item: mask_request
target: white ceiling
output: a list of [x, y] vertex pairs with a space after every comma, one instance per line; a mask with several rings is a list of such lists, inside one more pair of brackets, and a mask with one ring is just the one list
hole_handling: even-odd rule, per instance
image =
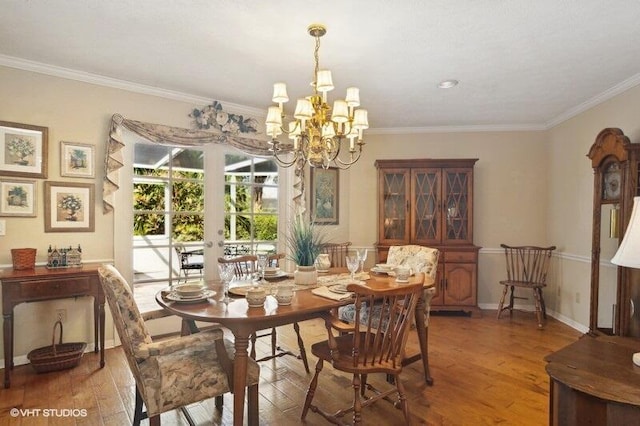
[[[339, 0], [306, 2], [289, 0], [252, 1], [246, 0], [2, 0], [0, 11], [0, 64], [70, 77], [150, 91], [197, 101], [214, 100], [233, 106], [240, 105], [262, 111], [270, 105], [272, 84], [279, 80], [287, 83], [291, 100], [310, 94], [314, 40], [306, 33], [308, 24], [322, 22], [329, 32], [321, 39], [320, 66], [331, 69], [336, 89], [329, 98], [344, 97], [346, 86], [360, 86], [362, 106], [368, 109], [371, 128], [381, 131], [448, 129], [541, 129], [550, 127], [595, 104], [640, 83], [640, 1], [636, 0]], [[461, 83], [451, 90], [438, 89], [436, 84], [445, 79], [457, 79]]]

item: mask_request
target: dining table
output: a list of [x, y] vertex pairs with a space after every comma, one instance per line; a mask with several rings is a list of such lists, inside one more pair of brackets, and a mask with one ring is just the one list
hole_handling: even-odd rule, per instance
[[[319, 317], [342, 306], [352, 303], [352, 299], [345, 297], [326, 297], [316, 294], [323, 286], [328, 287], [333, 283], [348, 280], [348, 274], [344, 274], [342, 268], [332, 270], [319, 278], [317, 284], [306, 286], [295, 285], [293, 298], [290, 305], [279, 305], [271, 291], [280, 282], [294, 283], [292, 276], [283, 276], [280, 281], [271, 281], [261, 285], [266, 288], [267, 296], [263, 305], [259, 307], [250, 307], [244, 297], [232, 298], [230, 302], [224, 303], [224, 293], [221, 281], [206, 281], [211, 296], [200, 301], [184, 303], [170, 296], [169, 290], [159, 291], [156, 295], [156, 300], [159, 305], [171, 313], [184, 319], [193, 331], [197, 330], [195, 321], [220, 324], [231, 331], [234, 337], [233, 382], [230, 386], [233, 392], [233, 425], [238, 426], [243, 424], [250, 336], [256, 332]], [[428, 363], [427, 342], [427, 331], [425, 321], [424, 301], [421, 296], [415, 311], [416, 327], [421, 353], [405, 358], [404, 365], [422, 358], [426, 383], [432, 384]], [[362, 284], [375, 288], [403, 285], [396, 282], [395, 278], [385, 274], [363, 273], [357, 277]], [[422, 279], [423, 274], [417, 274], [409, 278], [409, 283], [415, 283]], [[424, 283], [425, 288], [435, 285], [433, 279], [425, 278]], [[247, 284], [231, 281], [231, 288]]]

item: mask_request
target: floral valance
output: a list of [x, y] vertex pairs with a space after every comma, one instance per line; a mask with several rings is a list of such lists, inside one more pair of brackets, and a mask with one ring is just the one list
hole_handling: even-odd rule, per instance
[[[103, 213], [113, 212], [113, 196], [119, 187], [119, 181], [118, 170], [124, 165], [121, 151], [125, 144], [123, 134], [123, 128], [148, 141], [161, 144], [184, 146], [201, 146], [213, 143], [230, 145], [250, 155], [263, 156], [270, 156], [269, 145], [265, 139], [258, 139], [255, 127], [245, 127], [252, 129], [251, 136], [238, 134], [239, 125], [235, 120], [236, 115], [230, 114], [226, 115], [227, 122], [217, 126], [212, 124], [207, 130], [179, 128], [127, 119], [118, 114], [114, 114], [111, 121], [107, 144], [105, 162], [105, 173], [103, 189]], [[242, 119], [242, 125], [250, 126], [255, 123]], [[218, 116], [218, 121], [225, 117]], [[224, 128], [232, 131], [223, 131]], [[207, 128], [200, 125], [198, 127]]]

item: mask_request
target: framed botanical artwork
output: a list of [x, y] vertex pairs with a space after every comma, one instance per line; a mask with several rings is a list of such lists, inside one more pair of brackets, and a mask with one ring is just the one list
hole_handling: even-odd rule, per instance
[[87, 178], [91, 178], [95, 177], [95, 166], [94, 151], [95, 147], [93, 145], [71, 142], [61, 141], [60, 152], [61, 156], [60, 171], [60, 176]]
[[36, 181], [26, 180], [20, 180], [0, 179], [0, 216], [12, 216], [37, 217], [36, 204]]
[[310, 194], [311, 216], [314, 223], [323, 224], [332, 224], [337, 225], [339, 222], [339, 168], [331, 168], [325, 169], [312, 167], [310, 170], [310, 179], [311, 189]]
[[45, 215], [45, 232], [93, 232], [95, 227], [94, 204], [95, 204], [94, 191], [94, 185], [74, 182], [57, 182], [45, 181], [45, 203], [44, 207]]
[[0, 175], [17, 177], [40, 178], [47, 179], [48, 128], [24, 124], [10, 122], [0, 121]]

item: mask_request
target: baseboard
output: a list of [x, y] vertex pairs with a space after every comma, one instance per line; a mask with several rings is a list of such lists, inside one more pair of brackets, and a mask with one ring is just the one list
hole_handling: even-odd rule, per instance
[[[585, 326], [555, 311], [547, 309], [547, 315], [559, 321], [580, 332], [584, 333], [588, 332], [588, 327]], [[535, 305], [515, 305], [515, 309], [530, 312], [535, 315]], [[480, 309], [492, 310], [497, 311], [498, 307], [498, 304], [479, 304]]]

